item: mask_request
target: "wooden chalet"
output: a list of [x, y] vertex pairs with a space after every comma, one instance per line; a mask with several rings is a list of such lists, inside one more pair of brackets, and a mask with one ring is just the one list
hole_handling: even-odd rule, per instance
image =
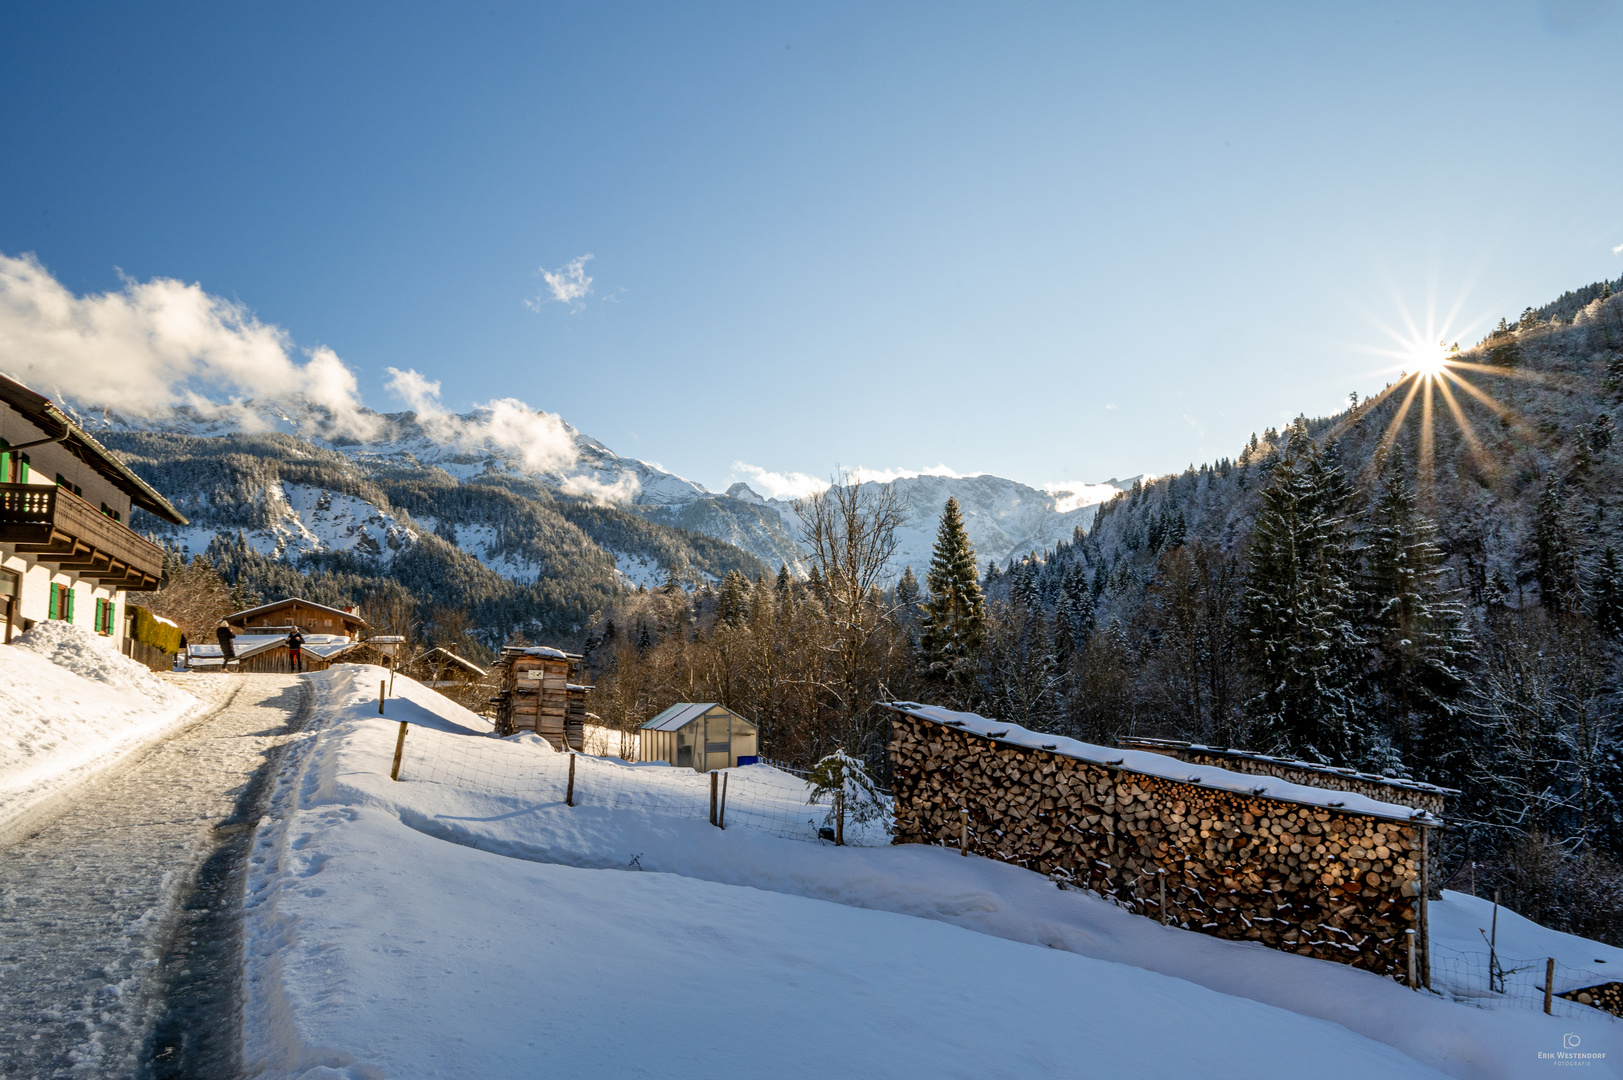
[[548, 647], [506, 646], [492, 668], [499, 690], [491, 701], [495, 711], [495, 722], [497, 733], [504, 736], [531, 730], [546, 739], [557, 749], [580, 748], [584, 746], [585, 698], [591, 687], [584, 685], [584, 656]]
[[480, 683], [487, 677], [487, 671], [448, 648], [436, 646], [413, 658], [399, 668], [400, 672], [431, 688], [442, 691], [459, 689]]
[[169, 525], [186, 525], [184, 516], [49, 399], [0, 374], [0, 642], [44, 620], [64, 620], [113, 640], [123, 650], [131, 632], [127, 593], [156, 590], [162, 574], [163, 549], [130, 528], [131, 515], [138, 509]]
[[334, 608], [297, 597], [291, 597], [227, 616], [225, 620], [235, 634], [244, 635], [267, 633], [280, 630], [284, 635], [296, 626], [307, 636], [314, 634], [338, 636], [353, 640], [370, 627], [355, 607]]

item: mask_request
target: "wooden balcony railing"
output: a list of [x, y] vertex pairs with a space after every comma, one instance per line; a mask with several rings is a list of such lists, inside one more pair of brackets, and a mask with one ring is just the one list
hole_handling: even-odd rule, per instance
[[27, 484], [0, 484], [0, 543], [12, 544], [18, 553], [107, 585], [134, 591], [156, 590], [162, 572], [163, 550], [69, 491], [61, 487]]

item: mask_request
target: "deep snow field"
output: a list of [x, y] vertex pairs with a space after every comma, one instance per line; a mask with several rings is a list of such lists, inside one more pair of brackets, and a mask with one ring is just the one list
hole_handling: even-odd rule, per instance
[[142, 665], [121, 655], [108, 639], [65, 621], [44, 621], [0, 648], [0, 758], [0, 836], [30, 810], [103, 769], [197, 713], [218, 689], [203, 676], [158, 676]]
[[[400, 678], [381, 718], [376, 706], [381, 669], [347, 666], [316, 675], [316, 718], [289, 760], [255, 842], [248, 890], [247, 1061], [265, 1076], [336, 1080], [429, 1077], [1246, 1077], [1523, 1077], [1543, 1075], [1570, 1036], [1591, 1053], [1590, 1075], [1619, 1075], [1623, 1024], [1593, 1010], [1560, 1002], [1554, 1018], [1526, 1008], [1472, 1008], [1351, 968], [1169, 928], [1022, 869], [936, 847], [834, 846], [774, 834], [772, 814], [729, 816], [725, 832], [665, 789], [703, 791], [704, 778], [666, 767], [578, 757], [574, 808], [559, 798], [567, 758], [532, 736], [493, 740], [486, 722], [417, 684]], [[1623, 953], [1500, 914], [1500, 949], [1602, 971], [1623, 969]], [[1478, 951], [1490, 904], [1452, 892], [1431, 907], [1438, 943]], [[777, 773], [786, 820], [807, 812], [795, 780]], [[410, 724], [401, 781], [388, 779], [400, 720]]]

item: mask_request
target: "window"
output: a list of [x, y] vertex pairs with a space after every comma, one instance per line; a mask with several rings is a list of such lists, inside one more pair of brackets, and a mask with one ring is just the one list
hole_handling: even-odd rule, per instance
[[95, 619], [95, 628], [100, 634], [110, 636], [114, 630], [114, 622], [116, 607], [116, 601], [98, 598]]
[[78, 486], [74, 484], [61, 474], [57, 473], [55, 478], [57, 486], [61, 487], [70, 491], [76, 495], [82, 496], [82, 489]]
[[121, 516], [118, 510], [114, 509], [104, 502], [101, 505], [101, 513], [117, 522], [121, 521]]
[[52, 585], [50, 589], [48, 618], [72, 622], [74, 614], [74, 590], [65, 585]]

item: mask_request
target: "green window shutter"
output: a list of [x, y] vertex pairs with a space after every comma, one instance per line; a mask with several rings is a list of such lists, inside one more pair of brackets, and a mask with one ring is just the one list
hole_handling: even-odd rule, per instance
[[65, 619], [71, 623], [74, 618], [75, 596], [76, 590], [69, 588], [65, 588], [66, 606], [66, 612]]
[[48, 619], [56, 619], [58, 616], [60, 586], [51, 585], [49, 591], [49, 604]]
[[27, 454], [19, 454], [19, 483], [28, 483], [30, 479], [30, 469], [31, 463]]

